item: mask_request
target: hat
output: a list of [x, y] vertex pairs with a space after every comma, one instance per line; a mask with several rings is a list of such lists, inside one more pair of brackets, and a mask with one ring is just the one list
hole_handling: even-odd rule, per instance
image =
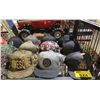
[[35, 53], [34, 55], [31, 51], [22, 50], [18, 50], [18, 51], [13, 52], [15, 53], [10, 54], [8, 58], [9, 62], [7, 66], [8, 71], [7, 72], [7, 77], [11, 79], [17, 79], [24, 78], [30, 76], [33, 72], [35, 67], [38, 63], [38, 57]]
[[24, 50], [28, 50], [33, 52], [34, 53], [40, 52], [39, 51], [39, 46], [37, 46], [32, 43], [32, 41], [28, 41], [24, 43], [19, 47], [19, 49]]
[[48, 34], [40, 40], [43, 42], [48, 41], [56, 41], [56, 38], [53, 36], [49, 34]]
[[70, 42], [63, 43], [63, 46], [61, 52], [62, 54], [66, 55], [73, 52], [74, 51], [74, 47], [75, 45], [74, 41], [68, 41]]
[[32, 35], [36, 37], [40, 40], [47, 35], [44, 33], [35, 33]]
[[38, 45], [42, 42], [35, 37], [36, 36], [30, 35], [28, 36], [24, 39], [25, 43], [27, 41], [32, 41], [33, 44]]
[[35, 76], [37, 76], [43, 78], [54, 78], [58, 76], [60, 71], [60, 64], [63, 63], [63, 62], [65, 58], [65, 56], [59, 53], [55, 53], [54, 51], [44, 51], [40, 53], [39, 56], [39, 63], [38, 67], [35, 68], [34, 72]]
[[60, 52], [60, 48], [58, 44], [56, 42], [52, 41], [47, 41], [43, 42], [40, 46], [41, 51], [45, 51], [52, 50], [56, 52]]
[[18, 37], [14, 37], [16, 36], [12, 37], [8, 40], [8, 44], [15, 47], [15, 48], [19, 48], [22, 43], [23, 43], [21, 39]]
[[63, 43], [65, 43], [69, 41], [70, 41], [70, 36], [69, 35], [65, 35], [61, 37], [58, 41], [59, 46], [62, 47]]
[[75, 72], [73, 71], [87, 71], [87, 66], [84, 60], [83, 54], [79, 52], [73, 52], [75, 53], [70, 53], [70, 54], [66, 56], [65, 62], [68, 67], [69, 74], [72, 78], [77, 79], [81, 79], [76, 77], [75, 76]]

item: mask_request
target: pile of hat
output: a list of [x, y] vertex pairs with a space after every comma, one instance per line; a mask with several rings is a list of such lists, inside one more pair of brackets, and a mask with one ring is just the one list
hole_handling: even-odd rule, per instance
[[[8, 42], [8, 46], [9, 44], [11, 48], [15, 48], [14, 49], [11, 53], [8, 54], [7, 52], [7, 57], [5, 58], [7, 58], [5, 66], [7, 67], [4, 69], [7, 69], [5, 74], [6, 78], [15, 79], [19, 79], [24, 78], [29, 76], [33, 73], [34, 69], [38, 62], [38, 56], [39, 48], [38, 44], [32, 43], [35, 41], [31, 41], [31, 38], [27, 37], [30, 39], [26, 39], [25, 42], [21, 41], [20, 38], [16, 37], [12, 37]], [[35, 37], [32, 38], [36, 39]], [[38, 42], [38, 39], [37, 40]]]
[[[62, 65], [64, 65], [64, 63], [68, 66], [68, 70], [71, 71], [73, 71], [79, 69], [79, 65], [80, 63], [84, 58], [81, 52], [79, 51], [81, 50], [78, 44], [72, 40], [71, 40], [69, 35], [65, 35], [58, 40], [54, 39], [56, 38], [54, 37], [49, 34], [42, 35], [42, 37], [38, 36], [40, 35], [34, 34], [36, 35], [30, 35], [25, 38], [24, 41], [21, 41], [20, 38], [16, 37], [11, 38], [8, 43], [11, 47], [15, 48], [13, 52], [8, 55], [8, 60], [6, 68], [7, 70], [6, 74], [7, 78], [14, 79], [20, 79], [28, 77], [48, 78], [47, 79], [58, 77], [61, 73], [63, 69]], [[66, 67], [65, 65], [64, 67]]]

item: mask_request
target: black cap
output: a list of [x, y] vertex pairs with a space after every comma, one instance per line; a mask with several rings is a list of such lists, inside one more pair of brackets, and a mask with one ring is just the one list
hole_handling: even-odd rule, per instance
[[63, 46], [61, 52], [62, 54], [66, 55], [73, 52], [74, 50], [75, 45], [74, 41], [68, 41], [70, 42], [63, 43]]

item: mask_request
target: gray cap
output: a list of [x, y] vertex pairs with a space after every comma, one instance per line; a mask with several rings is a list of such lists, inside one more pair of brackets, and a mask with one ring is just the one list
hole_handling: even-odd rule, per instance
[[84, 59], [84, 58], [81, 52], [74, 52], [69, 54], [65, 57], [68, 59], [72, 59], [79, 60]]
[[40, 53], [39, 56], [39, 65], [40, 69], [38, 68], [35, 69], [34, 74], [39, 77], [46, 78], [52, 78], [57, 77], [60, 71], [60, 64], [64, 62], [65, 56], [61, 54], [57, 53], [54, 52], [50, 50], [51, 51], [45, 51]]
[[32, 41], [33, 44], [38, 45], [42, 42], [39, 40], [38, 39], [38, 38], [32, 35], [30, 35], [28, 36], [23, 40], [26, 41]]
[[63, 42], [66, 42], [70, 40], [70, 36], [68, 35], [64, 35], [63, 38]]
[[63, 48], [68, 49], [74, 48], [75, 44], [74, 41], [68, 41], [70, 42], [63, 43]]
[[31, 51], [34, 53], [38, 53], [39, 51], [39, 46], [37, 45], [35, 45], [31, 42], [33, 41], [28, 41], [24, 43], [19, 47], [19, 49]]

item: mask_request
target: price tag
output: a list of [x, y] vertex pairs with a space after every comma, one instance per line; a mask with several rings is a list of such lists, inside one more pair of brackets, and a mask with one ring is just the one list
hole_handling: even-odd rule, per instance
[[91, 75], [90, 71], [74, 71], [75, 77], [80, 78], [92, 78], [92, 73]]

